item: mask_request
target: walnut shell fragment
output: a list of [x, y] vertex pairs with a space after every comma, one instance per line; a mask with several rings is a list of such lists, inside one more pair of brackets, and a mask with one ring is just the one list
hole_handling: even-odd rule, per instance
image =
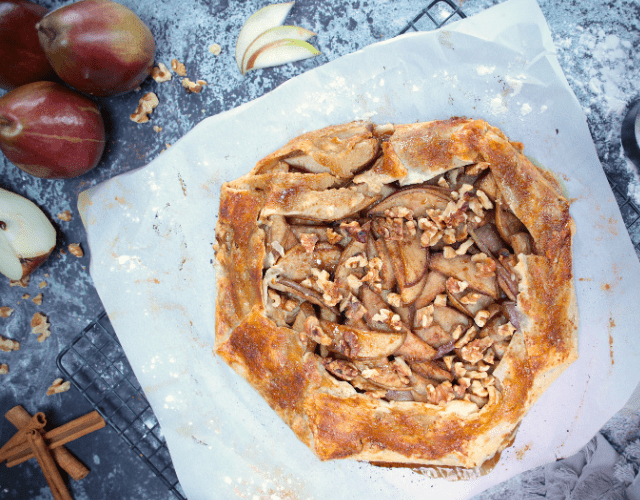
[[328, 127], [301, 135], [259, 161], [250, 173], [223, 185], [216, 235], [217, 304], [215, 353], [246, 379], [321, 460], [350, 458], [363, 461], [472, 468], [482, 464], [511, 443], [517, 427], [535, 401], [577, 357], [577, 307], [573, 278], [571, 245], [575, 227], [558, 183], [524, 156], [521, 145], [481, 119], [453, 118], [444, 121], [380, 126], [361, 121]]

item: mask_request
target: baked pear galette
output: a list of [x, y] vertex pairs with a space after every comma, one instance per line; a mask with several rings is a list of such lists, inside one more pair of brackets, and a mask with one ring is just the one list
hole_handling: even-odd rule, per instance
[[554, 176], [534, 165], [523, 153], [523, 146], [483, 120], [455, 119], [399, 125], [356, 122], [324, 128], [300, 136], [258, 162], [250, 173], [223, 185], [216, 235], [217, 302], [215, 352], [258, 391], [295, 433], [322, 460], [349, 458], [379, 463], [476, 467], [509, 445], [522, 418], [547, 387], [577, 358], [577, 310], [572, 271], [572, 236], [575, 231], [568, 204]]

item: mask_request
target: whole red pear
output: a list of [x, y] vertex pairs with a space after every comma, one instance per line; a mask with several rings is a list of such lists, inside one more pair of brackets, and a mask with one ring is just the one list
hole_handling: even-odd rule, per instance
[[17, 88], [0, 97], [0, 148], [8, 160], [24, 171], [37, 177], [55, 179], [76, 177], [94, 168], [101, 158], [105, 145], [105, 132], [103, 120], [97, 105], [84, 95], [53, 82], [35, 82]]
[[153, 65], [155, 50], [155, 42], [149, 29], [135, 13], [126, 7], [110, 0], [82, 0], [51, 11], [37, 25], [40, 43], [51, 64], [60, 78], [66, 83], [83, 92], [97, 96], [104, 96], [120, 94], [133, 90], [149, 75]]
[[40, 45], [35, 26], [46, 13], [46, 8], [26, 0], [0, 0], [0, 88], [9, 89], [28, 83], [55, 78], [55, 74]]

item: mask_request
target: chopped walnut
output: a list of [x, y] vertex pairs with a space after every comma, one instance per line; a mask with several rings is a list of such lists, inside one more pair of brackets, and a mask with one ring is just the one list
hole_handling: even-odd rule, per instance
[[68, 245], [68, 249], [71, 254], [79, 258], [84, 256], [83, 250], [80, 246], [80, 244], [74, 243]]
[[484, 337], [473, 340], [460, 349], [460, 356], [462, 359], [471, 363], [476, 363], [483, 359], [484, 351], [488, 348], [493, 344], [493, 340], [489, 337]]
[[183, 78], [181, 82], [182, 86], [188, 91], [186, 92], [195, 93], [199, 93], [202, 91], [203, 87], [207, 85], [207, 82], [203, 80], [197, 80], [195, 83], [188, 78]]
[[62, 221], [68, 222], [72, 220], [72, 215], [70, 211], [71, 210], [66, 210], [62, 212], [57, 214], [57, 218]]
[[41, 305], [43, 301], [43, 295], [44, 294], [40, 293], [33, 297], [32, 302], [37, 305]]
[[48, 338], [51, 334], [50, 329], [50, 325], [48, 321], [46, 316], [39, 312], [36, 312], [33, 316], [30, 325], [32, 329], [32, 334], [38, 334], [38, 339], [37, 337], [38, 342], [42, 342]]
[[458, 339], [454, 346], [457, 350], [461, 348], [473, 340], [477, 336], [478, 330], [475, 326], [470, 326], [462, 337]]
[[342, 235], [331, 228], [327, 228], [327, 236], [329, 243], [333, 244], [337, 244], [339, 242], [343, 239]]
[[405, 207], [401, 206], [397, 206], [389, 209], [385, 211], [385, 216], [392, 218], [403, 218], [411, 220], [413, 219], [413, 211]]
[[171, 69], [179, 75], [179, 76], [184, 77], [186, 76], [186, 69], [185, 65], [174, 58], [174, 59], [171, 60]]
[[402, 329], [401, 317], [397, 314], [395, 314], [390, 310], [383, 308], [377, 313], [372, 317], [372, 321], [377, 322], [384, 323], [388, 325], [393, 329], [398, 331]]
[[396, 293], [391, 292], [386, 295], [386, 300], [391, 306], [396, 307], [401, 307], [402, 304], [400, 295]]
[[489, 210], [493, 208], [493, 204], [484, 191], [480, 190], [477, 190], [476, 195], [478, 198], [484, 209]]
[[450, 187], [449, 184], [444, 177], [440, 177], [437, 183], [438, 185], [447, 189]]
[[9, 373], [9, 368], [7, 364], [0, 364], [0, 375], [5, 375]]
[[324, 331], [320, 326], [318, 319], [314, 316], [309, 316], [306, 320], [304, 326], [304, 331], [309, 338], [318, 344], [328, 346], [332, 344], [332, 340]]
[[69, 390], [71, 385], [69, 381], [63, 382], [63, 378], [57, 378], [47, 390], [46, 395], [49, 396], [60, 393], [65, 392]]
[[474, 318], [474, 322], [480, 327], [484, 327], [486, 323], [489, 318], [491, 313], [487, 310], [481, 310], [476, 313], [476, 314]]
[[459, 193], [460, 197], [464, 197], [464, 195], [472, 191], [473, 191], [474, 187], [471, 185], [466, 183], [464, 184], [463, 184], [459, 190]]
[[476, 292], [469, 292], [462, 297], [460, 298], [460, 302], [465, 305], [472, 305], [476, 303], [480, 299], [481, 295], [480, 293]]
[[158, 66], [152, 68], [151, 72], [151, 76], [156, 82], [160, 83], [172, 80], [171, 74], [169, 70], [163, 63], [159, 63]]
[[208, 49], [210, 53], [211, 53], [216, 56], [220, 55], [221, 51], [221, 47], [219, 44], [215, 43], [210, 45], [209, 45]]
[[441, 307], [445, 307], [447, 303], [447, 295], [445, 294], [438, 294], [435, 298], [433, 302], [434, 306]]
[[469, 238], [469, 239], [460, 245], [458, 249], [454, 250], [457, 255], [462, 255], [466, 254], [468, 250], [474, 243], [473, 239]]
[[498, 334], [499, 335], [503, 338], [509, 338], [515, 333], [516, 329], [510, 322], [506, 322], [508, 323], [498, 326]]
[[461, 325], [457, 325], [451, 334], [451, 338], [452, 336], [453, 340], [457, 340], [461, 337], [464, 330], [464, 327]]
[[484, 215], [484, 210], [482, 204], [478, 198], [472, 198], [469, 202], [469, 207], [476, 216], [481, 217]]
[[153, 129], [156, 133], [160, 133], [163, 130], [162, 127], [160, 127], [156, 125], [155, 126], [154, 124]]
[[429, 326], [433, 323], [434, 305], [430, 303], [429, 305], [420, 309], [416, 310], [416, 323], [421, 327], [425, 327]]
[[42, 289], [46, 287], [47, 286], [47, 282], [45, 281], [41, 281], [38, 285], [39, 288]]
[[358, 290], [362, 285], [362, 281], [356, 276], [351, 274], [347, 276], [346, 281], [347, 279], [347, 284], [352, 292], [357, 292]]
[[139, 99], [139, 103], [134, 113], [130, 115], [130, 119], [135, 122], [140, 124], [149, 122], [149, 116], [158, 105], [159, 101], [155, 93], [149, 92]]
[[0, 318], [7, 318], [11, 316], [11, 315], [14, 311], [15, 310], [7, 306], [3, 306], [1, 307], [0, 308]]
[[315, 234], [311, 233], [302, 233], [299, 238], [301, 244], [304, 248], [307, 253], [313, 253], [315, 248], [316, 243], [319, 241], [319, 237]]
[[423, 231], [420, 242], [423, 247], [427, 247], [434, 246], [442, 237], [442, 233], [440, 233], [437, 225], [431, 220], [427, 218], [419, 218], [418, 221], [418, 227]]
[[446, 284], [447, 288], [453, 293], [460, 293], [467, 289], [469, 285], [467, 281], [461, 281], [451, 277], [447, 279]]
[[449, 246], [445, 246], [443, 249], [443, 255], [445, 259], [452, 259], [456, 257], [456, 252], [453, 248]]
[[455, 394], [451, 382], [446, 381], [441, 383], [436, 387], [432, 385], [427, 385], [429, 403], [436, 405], [444, 405], [449, 402], [455, 399]]
[[407, 232], [410, 236], [414, 236], [417, 234], [416, 223], [416, 222], [412, 220], [407, 220], [406, 223]]
[[489, 393], [487, 389], [483, 386], [482, 382], [478, 380], [473, 380], [469, 389], [470, 392], [475, 395], [481, 397], [487, 397]]
[[348, 294], [350, 295], [343, 300], [340, 305], [340, 309], [344, 314], [346, 318], [353, 321], [357, 321], [361, 319], [367, 312], [366, 308], [362, 304], [354, 294]]
[[20, 348], [20, 343], [11, 339], [8, 339], [4, 337], [0, 336], [0, 351], [9, 352], [14, 351], [18, 351]]
[[457, 362], [453, 364], [453, 372], [458, 378], [463, 377], [464, 377], [467, 372], [462, 362]]
[[366, 257], [362, 253], [354, 256], [347, 259], [344, 263], [345, 267], [350, 268], [348, 269], [363, 268], [368, 265], [368, 261]]

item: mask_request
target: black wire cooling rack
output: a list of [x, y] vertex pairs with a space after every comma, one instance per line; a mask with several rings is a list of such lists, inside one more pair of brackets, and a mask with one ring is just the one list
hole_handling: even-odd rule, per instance
[[[179, 499], [186, 500], [176, 474], [159, 424], [130, 366], [106, 314], [102, 312], [92, 323], [87, 326], [75, 340], [58, 355], [57, 366], [64, 375], [83, 395], [130, 447], [166, 485]], [[451, 0], [433, 0], [412, 19], [398, 34], [436, 29], [446, 24], [466, 17], [463, 11]], [[606, 174], [621, 211], [626, 227], [632, 233], [640, 233], [640, 208], [625, 194], [625, 190], [608, 174]], [[636, 253], [640, 256], [640, 241], [634, 242]]]
[[106, 313], [104, 311], [91, 323], [65, 348], [59, 354], [56, 361], [59, 369], [72, 383], [128, 445], [148, 466], [155, 475], [181, 500], [186, 500], [178, 479], [160, 426], [127, 359]]

